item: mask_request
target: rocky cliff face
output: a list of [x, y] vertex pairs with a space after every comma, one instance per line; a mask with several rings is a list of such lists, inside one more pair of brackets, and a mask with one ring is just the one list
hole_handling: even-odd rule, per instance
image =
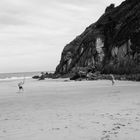
[[126, 74], [133, 73], [140, 73], [140, 0], [125, 0], [121, 5], [116, 7], [112, 4], [106, 8], [105, 12], [99, 19], [96, 23], [90, 25], [81, 35], [77, 36], [74, 40], [64, 47], [59, 65], [57, 67], [55, 73], [58, 74], [65, 74], [71, 72], [76, 70], [74, 69], [91, 70], [92, 72], [99, 71], [102, 73]]

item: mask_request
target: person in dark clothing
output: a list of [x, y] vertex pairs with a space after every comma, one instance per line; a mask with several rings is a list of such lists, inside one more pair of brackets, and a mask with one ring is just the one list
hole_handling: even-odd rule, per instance
[[22, 91], [24, 91], [23, 87], [24, 81], [23, 81], [19, 83], [18, 84], [19, 92]]

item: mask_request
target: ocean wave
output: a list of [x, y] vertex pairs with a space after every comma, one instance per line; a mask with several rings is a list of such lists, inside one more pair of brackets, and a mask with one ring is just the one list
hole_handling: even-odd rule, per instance
[[5, 81], [18, 80], [27, 79], [31, 79], [33, 77], [8, 77], [4, 78], [0, 78], [0, 81]]

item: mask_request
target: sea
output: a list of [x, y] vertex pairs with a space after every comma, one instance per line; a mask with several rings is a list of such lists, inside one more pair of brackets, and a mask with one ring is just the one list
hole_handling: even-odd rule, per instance
[[37, 75], [41, 75], [41, 72], [45, 72], [43, 71], [37, 71], [35, 72], [23, 72], [9, 73], [0, 73], [0, 81], [6, 81], [15, 80], [22, 79], [27, 78], [25, 79], [30, 79], [34, 76]]

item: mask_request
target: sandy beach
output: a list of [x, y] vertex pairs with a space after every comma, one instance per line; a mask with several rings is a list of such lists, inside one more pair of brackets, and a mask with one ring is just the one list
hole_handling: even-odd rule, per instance
[[19, 81], [1, 81], [0, 84], [0, 140], [139, 140], [140, 138], [140, 82], [122, 81], [116, 81], [116, 85], [112, 86], [110, 81], [106, 80], [92, 81], [68, 81], [63, 79], [39, 81], [29, 79], [31, 80], [26, 80], [23, 93], [18, 93], [17, 82]]

